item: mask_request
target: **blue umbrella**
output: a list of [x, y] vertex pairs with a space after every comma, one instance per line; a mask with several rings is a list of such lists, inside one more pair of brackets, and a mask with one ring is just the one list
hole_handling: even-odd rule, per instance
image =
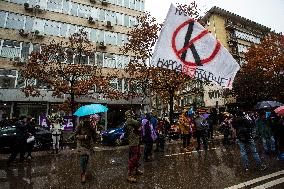
[[86, 105], [79, 108], [74, 114], [75, 115], [79, 117], [83, 116], [90, 115], [103, 112], [107, 112], [108, 110], [108, 108], [100, 104], [89, 104], [91, 105]]

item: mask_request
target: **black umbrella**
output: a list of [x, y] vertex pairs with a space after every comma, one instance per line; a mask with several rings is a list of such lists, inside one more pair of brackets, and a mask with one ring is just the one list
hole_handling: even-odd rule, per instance
[[278, 107], [284, 104], [281, 103], [276, 101], [261, 101], [263, 102], [258, 102], [255, 107], [255, 109], [266, 109]]

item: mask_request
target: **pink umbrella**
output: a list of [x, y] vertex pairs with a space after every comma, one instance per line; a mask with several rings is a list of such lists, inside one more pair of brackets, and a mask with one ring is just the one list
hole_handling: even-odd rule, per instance
[[284, 115], [284, 105], [282, 106], [281, 106], [275, 109], [274, 112], [275, 112], [280, 115]]

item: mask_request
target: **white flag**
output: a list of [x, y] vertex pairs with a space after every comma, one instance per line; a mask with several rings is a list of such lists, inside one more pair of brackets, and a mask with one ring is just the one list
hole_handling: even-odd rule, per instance
[[231, 87], [234, 78], [240, 67], [239, 65], [229, 52], [225, 49], [219, 41], [214, 38], [212, 34], [197, 22], [178, 9], [173, 5], [171, 5], [157, 43], [154, 52], [151, 63], [154, 66], [166, 68], [180, 71], [188, 75], [204, 80], [208, 80], [214, 82], [223, 87]]

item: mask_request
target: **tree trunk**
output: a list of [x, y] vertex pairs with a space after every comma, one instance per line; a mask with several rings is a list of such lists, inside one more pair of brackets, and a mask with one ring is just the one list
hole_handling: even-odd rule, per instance
[[75, 126], [76, 122], [75, 117], [73, 114], [75, 113], [75, 97], [74, 93], [72, 93], [70, 94], [71, 98], [70, 100], [71, 106], [71, 110], [72, 116], [71, 114], [72, 117], [73, 131], [75, 131], [76, 124]]
[[174, 92], [171, 88], [169, 91], [170, 100], [169, 98], [170, 111], [169, 114], [170, 124], [173, 124], [173, 115], [174, 111], [173, 113], [174, 99]]

